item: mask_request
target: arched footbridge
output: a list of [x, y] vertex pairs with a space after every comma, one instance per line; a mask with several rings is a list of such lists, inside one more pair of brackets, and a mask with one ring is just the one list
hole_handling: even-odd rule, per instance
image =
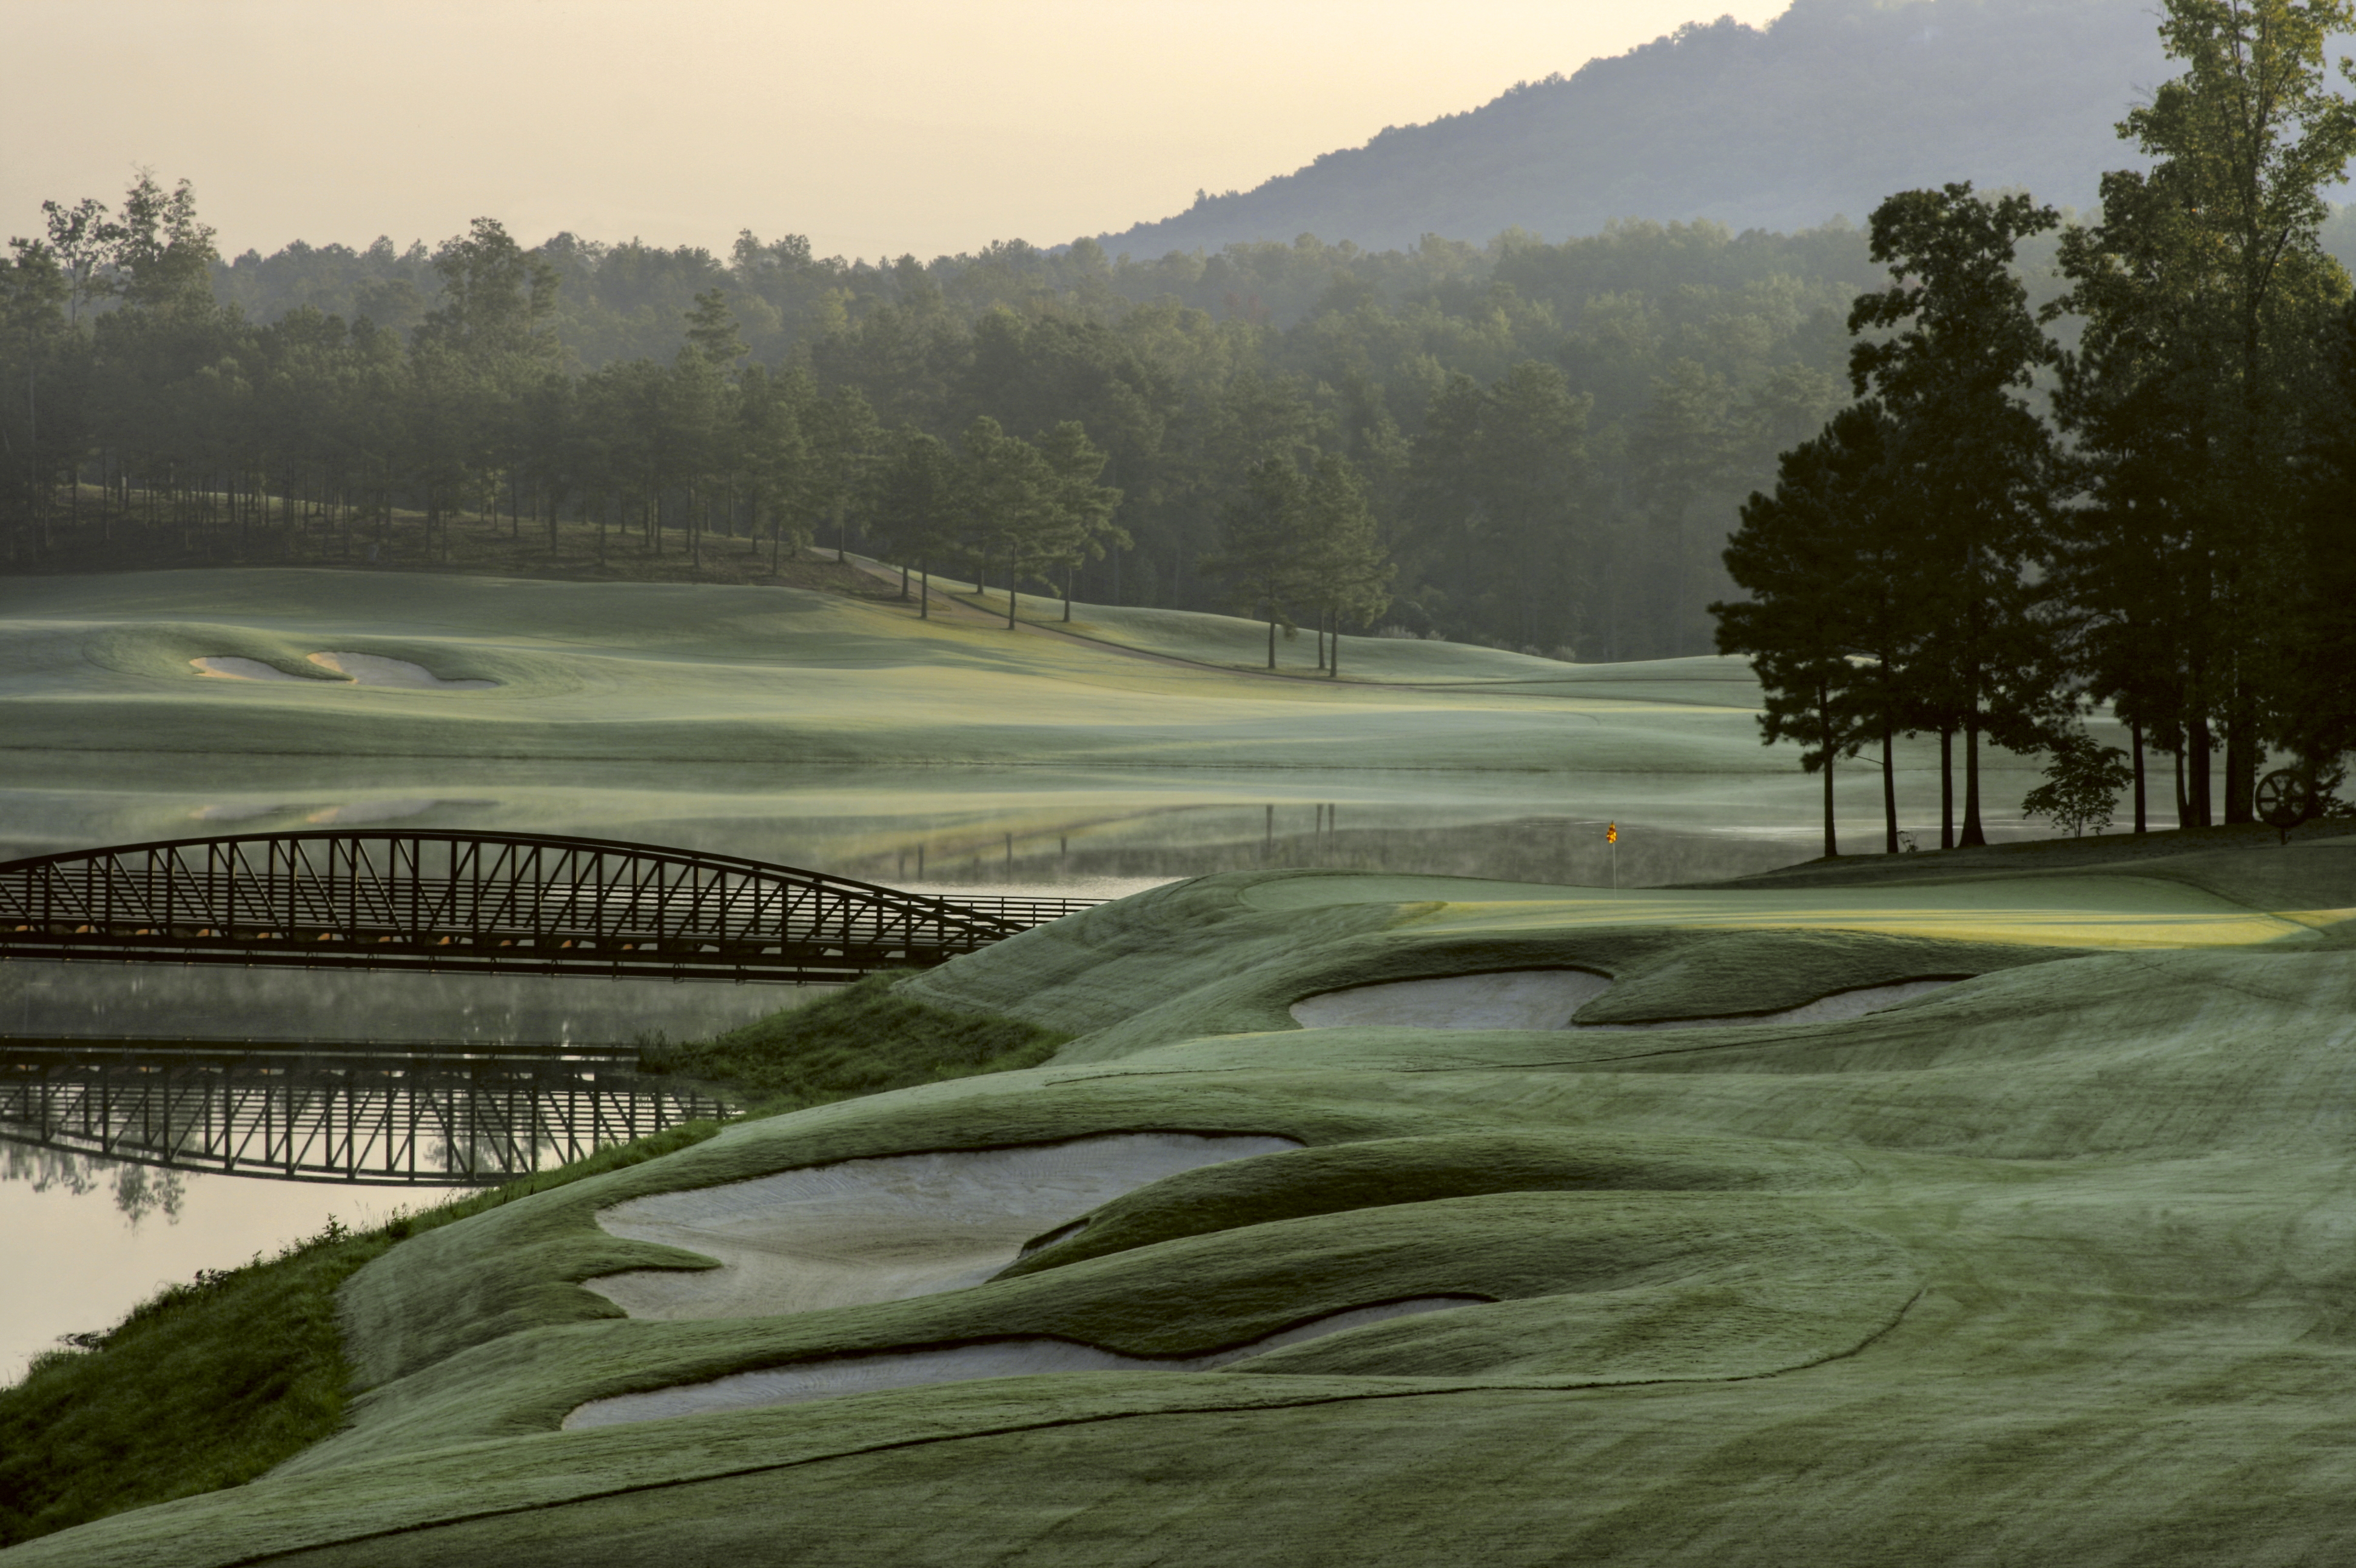
[[932, 965], [1091, 906], [1090, 901], [933, 897], [759, 860], [632, 843], [557, 836], [413, 830], [314, 831], [152, 842], [46, 855], [0, 863], [0, 957], [833, 983], [888, 968]]

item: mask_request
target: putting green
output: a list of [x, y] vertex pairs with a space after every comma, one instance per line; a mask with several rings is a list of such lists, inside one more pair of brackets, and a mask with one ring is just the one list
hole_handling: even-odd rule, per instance
[[2313, 938], [2317, 928], [2356, 917], [2356, 910], [2256, 912], [2201, 888], [2154, 878], [2054, 876], [1941, 881], [1933, 889], [1901, 885], [1766, 892], [1554, 890], [1430, 876], [1297, 880], [1255, 889], [1244, 900], [1255, 909], [1307, 910], [1356, 903], [1434, 902], [1440, 908], [1410, 918], [1419, 929], [1498, 934], [1622, 925], [1724, 930], [1794, 928], [1874, 932], [1965, 942], [2014, 942], [2079, 947], [2229, 946]]
[[[906, 981], [916, 995], [1086, 1031], [1042, 1068], [942, 1083], [743, 1125], [678, 1154], [532, 1196], [402, 1243], [346, 1285], [346, 1334], [365, 1386], [350, 1427], [252, 1486], [104, 1520], [15, 1550], [11, 1564], [738, 1563], [2328, 1563], [2345, 1555], [2356, 1454], [2348, 1220], [2356, 1177], [2356, 952], [2236, 887], [2356, 906], [2344, 847], [2273, 850], [2262, 875], [2196, 858], [1965, 880], [1630, 896], [1445, 879], [1276, 872], [1204, 879], [1104, 906]], [[804, 1171], [783, 1187], [839, 1195], [843, 1161], [1047, 1147], [1058, 1162], [1138, 1133], [1287, 1139], [1265, 1152], [1162, 1175], [1053, 1226], [993, 1280], [931, 1294], [732, 1319], [634, 1319], [577, 1283], [626, 1270], [708, 1270], [710, 1258], [602, 1228], [601, 1209]], [[1338, 987], [1557, 965], [1613, 977], [1591, 1011], [1633, 1021], [1765, 1010], [1862, 987], [1963, 977], [1884, 1011], [1831, 1022], [1641, 1031], [1295, 1028], [1290, 1005]], [[563, 1430], [581, 1408], [651, 1410], [746, 1373], [852, 1367], [878, 1356], [872, 1392]], [[1141, 1370], [1114, 1357], [1182, 1361], [1389, 1302], [1444, 1307], [1358, 1325], [1209, 1371]], [[885, 1387], [907, 1367], [1005, 1367], [1039, 1342], [1094, 1348], [1104, 1369]]]

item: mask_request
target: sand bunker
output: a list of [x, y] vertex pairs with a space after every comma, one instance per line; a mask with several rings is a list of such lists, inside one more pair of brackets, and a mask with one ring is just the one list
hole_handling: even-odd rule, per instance
[[203, 676], [218, 678], [289, 682], [306, 680], [302, 677], [294, 676], [261, 661], [237, 656], [209, 656], [190, 659], [189, 663]]
[[483, 689], [496, 687], [498, 683], [485, 679], [444, 680], [413, 662], [383, 656], [352, 653], [324, 652], [308, 655], [309, 662], [345, 676], [360, 686], [436, 690]]
[[1301, 1147], [1295, 1140], [1270, 1136], [1130, 1133], [1049, 1146], [856, 1159], [716, 1187], [633, 1200], [598, 1211], [598, 1223], [611, 1234], [673, 1245], [716, 1259], [724, 1266], [710, 1271], [632, 1271], [584, 1282], [636, 1318], [690, 1319], [767, 1316], [905, 1298], [978, 1285], [1016, 1260], [1023, 1242], [1138, 1187], [1201, 1166]]
[[1483, 1304], [1484, 1297], [1440, 1296], [1413, 1298], [1334, 1313], [1303, 1322], [1247, 1344], [1193, 1358], [1140, 1358], [1052, 1338], [1023, 1339], [933, 1349], [834, 1358], [586, 1403], [568, 1413], [562, 1425], [570, 1430], [659, 1419], [670, 1416], [787, 1404], [852, 1394], [958, 1381], [1054, 1372], [1108, 1371], [1208, 1371], [1288, 1345], [1395, 1317]]
[[1614, 1024], [1578, 1025], [1570, 1020], [1578, 1009], [1610, 987], [1608, 977], [1574, 969], [1513, 971], [1386, 983], [1323, 994], [1294, 1004], [1290, 1012], [1306, 1029], [1378, 1026], [1456, 1029], [1676, 1029], [1829, 1022], [1862, 1016], [1956, 983], [1947, 979], [1917, 980], [1837, 993], [1795, 1008], [1759, 1013]]
[[[500, 683], [484, 679], [444, 680], [413, 662], [378, 656], [330, 652], [307, 655], [307, 661], [344, 677], [355, 685], [408, 689], [453, 690], [491, 688]], [[188, 662], [203, 676], [219, 678], [269, 681], [306, 681], [307, 677], [293, 675], [262, 661], [232, 656], [197, 657]]]
[[1323, 994], [1293, 1004], [1290, 1014], [1305, 1028], [1382, 1026], [1460, 1029], [1549, 1029], [1569, 1028], [1572, 1015], [1611, 986], [1610, 977], [1576, 969], [1512, 971], [1385, 983]]
[[305, 814], [305, 821], [316, 826], [353, 825], [402, 819], [420, 815], [439, 806], [483, 803], [423, 798], [365, 800], [325, 807]]

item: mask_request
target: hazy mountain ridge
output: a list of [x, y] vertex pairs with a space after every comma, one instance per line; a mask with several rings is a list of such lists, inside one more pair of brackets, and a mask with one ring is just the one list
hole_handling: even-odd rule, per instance
[[1866, 0], [1802, 0], [1763, 29], [1730, 20], [1695, 25], [1619, 57], [1593, 60], [1571, 76], [1520, 85], [1477, 110], [1383, 133], [1243, 193], [1203, 197], [1179, 216], [1099, 237], [1107, 251], [1141, 255], [1311, 233], [1374, 249], [1412, 246], [1422, 233], [1482, 240], [1515, 226], [1554, 240], [1599, 230], [1613, 219], [1717, 219], [1736, 228], [1797, 229], [1840, 215], [1861, 219], [1882, 197], [1898, 189], [1967, 178], [1984, 188], [2019, 185], [2054, 203], [2089, 206], [2101, 171], [2145, 162], [2113, 129], [2126, 109], [2169, 75], [2148, 0], [1925, 0], [1883, 7]]

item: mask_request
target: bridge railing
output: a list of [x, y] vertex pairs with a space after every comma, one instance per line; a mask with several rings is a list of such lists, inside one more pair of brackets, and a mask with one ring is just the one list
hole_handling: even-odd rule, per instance
[[0, 957], [164, 959], [311, 966], [659, 974], [679, 978], [842, 980], [883, 967], [934, 965], [1089, 906], [1076, 900], [945, 899], [755, 860], [643, 845], [553, 836], [379, 830], [324, 831], [166, 841], [37, 857], [0, 864]]

